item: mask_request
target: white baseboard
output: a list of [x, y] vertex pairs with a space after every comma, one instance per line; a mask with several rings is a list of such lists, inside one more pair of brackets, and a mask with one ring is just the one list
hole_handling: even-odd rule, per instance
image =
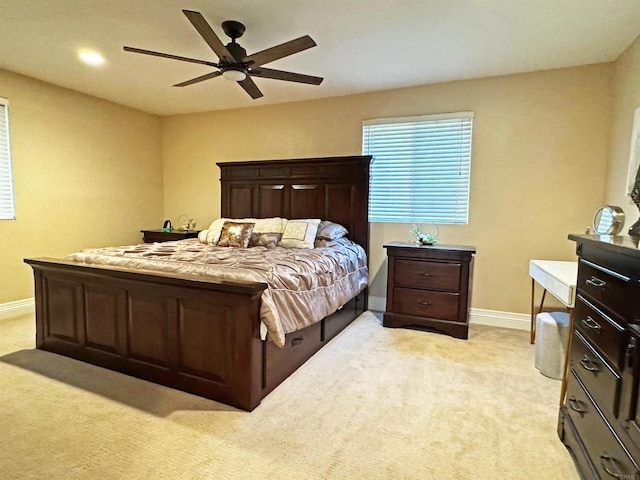
[[[490, 326], [515, 329], [528, 331], [530, 328], [530, 315], [527, 314], [471, 308], [470, 311], [469, 323], [474, 324], [485, 325]], [[377, 297], [369, 296], [369, 309], [371, 310], [384, 312], [386, 308], [386, 297]]]
[[29, 298], [22, 300], [14, 301], [0, 304], [0, 320], [8, 318], [20, 316], [34, 313], [35, 303], [34, 298]]
[[531, 323], [531, 318], [529, 314], [518, 313], [471, 308], [469, 320], [471, 324], [475, 324], [529, 331]]

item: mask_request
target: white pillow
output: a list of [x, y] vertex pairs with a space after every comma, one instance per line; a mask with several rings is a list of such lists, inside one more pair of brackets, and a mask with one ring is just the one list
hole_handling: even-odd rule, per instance
[[320, 220], [321, 219], [298, 219], [296, 220], [288, 220], [284, 229], [282, 238], [278, 244], [278, 246], [289, 248], [314, 248], [314, 242]]
[[273, 218], [255, 219], [251, 222], [255, 224], [253, 232], [256, 233], [283, 233], [288, 219], [277, 217]]

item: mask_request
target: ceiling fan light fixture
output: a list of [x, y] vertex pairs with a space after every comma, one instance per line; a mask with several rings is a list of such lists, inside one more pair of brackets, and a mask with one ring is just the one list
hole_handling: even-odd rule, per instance
[[236, 69], [227, 69], [223, 71], [222, 76], [227, 80], [233, 81], [237, 82], [245, 80], [247, 78], [247, 74], [244, 70]]

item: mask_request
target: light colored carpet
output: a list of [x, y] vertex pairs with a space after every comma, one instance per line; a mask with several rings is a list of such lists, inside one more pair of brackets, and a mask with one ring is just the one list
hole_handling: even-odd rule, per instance
[[0, 321], [0, 479], [340, 479], [578, 479], [573, 462], [556, 435], [559, 382], [542, 376], [534, 367], [534, 351], [525, 332], [472, 325], [468, 342], [446, 336], [409, 330], [381, 328], [380, 318], [368, 311], [273, 392], [250, 414], [224, 405], [42, 351], [34, 350], [34, 322], [31, 316]]

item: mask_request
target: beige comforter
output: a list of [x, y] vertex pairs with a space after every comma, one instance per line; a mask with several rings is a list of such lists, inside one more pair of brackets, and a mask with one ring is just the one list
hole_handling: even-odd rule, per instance
[[297, 249], [256, 247], [244, 249], [206, 245], [195, 239], [181, 241], [84, 250], [65, 258], [89, 264], [118, 266], [137, 270], [175, 272], [201, 278], [212, 278], [229, 280], [263, 282], [269, 286], [262, 294], [261, 311], [261, 320], [269, 335], [276, 345], [283, 346], [285, 334], [306, 327], [333, 313], [366, 287], [368, 279], [366, 254], [360, 246], [351, 242], [331, 247], [308, 249]]

